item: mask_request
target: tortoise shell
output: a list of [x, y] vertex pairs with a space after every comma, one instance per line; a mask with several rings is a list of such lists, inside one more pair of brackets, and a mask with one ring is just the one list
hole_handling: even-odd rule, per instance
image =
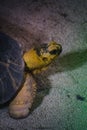
[[20, 47], [18, 43], [13, 39], [7, 35], [3, 33], [0, 33], [0, 104], [2, 104], [6, 102], [11, 99], [12, 96], [15, 95], [16, 92], [20, 86], [22, 82], [23, 78], [24, 67], [24, 63], [22, 57], [22, 52]]

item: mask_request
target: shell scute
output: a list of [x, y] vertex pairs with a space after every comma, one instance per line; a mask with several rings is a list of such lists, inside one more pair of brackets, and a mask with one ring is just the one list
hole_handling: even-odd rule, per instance
[[24, 63], [22, 58], [22, 54], [21, 50], [22, 51], [18, 43], [13, 39], [7, 35], [3, 33], [0, 33], [0, 104], [4, 103], [10, 99], [15, 93], [20, 86], [22, 82], [23, 78], [24, 68]]

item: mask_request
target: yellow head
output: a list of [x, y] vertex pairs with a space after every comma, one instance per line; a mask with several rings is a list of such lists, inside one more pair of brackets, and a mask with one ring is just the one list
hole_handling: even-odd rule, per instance
[[27, 66], [30, 70], [40, 69], [45, 67], [49, 65], [58, 55], [59, 57], [60, 52], [61, 54], [62, 49], [61, 45], [56, 43], [56, 42], [53, 41], [48, 44], [42, 44], [41, 46], [37, 48], [33, 48], [24, 54], [23, 58]]

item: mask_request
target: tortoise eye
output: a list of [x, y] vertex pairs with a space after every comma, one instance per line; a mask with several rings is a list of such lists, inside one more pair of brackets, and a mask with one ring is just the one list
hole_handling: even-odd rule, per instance
[[51, 55], [59, 55], [61, 53], [62, 49], [62, 47], [59, 49], [55, 49], [49, 52]]
[[56, 49], [49, 52], [52, 56], [53, 55], [58, 54], [58, 50]]

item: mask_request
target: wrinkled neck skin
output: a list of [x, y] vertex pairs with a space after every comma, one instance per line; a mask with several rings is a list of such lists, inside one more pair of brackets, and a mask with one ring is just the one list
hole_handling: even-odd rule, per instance
[[30, 69], [28, 70], [33, 70], [37, 69], [42, 68], [48, 65], [51, 61], [49, 62], [45, 62], [42, 58], [42, 57], [37, 55], [36, 51], [33, 49], [30, 50], [24, 54], [23, 58], [26, 64], [26, 66]]

